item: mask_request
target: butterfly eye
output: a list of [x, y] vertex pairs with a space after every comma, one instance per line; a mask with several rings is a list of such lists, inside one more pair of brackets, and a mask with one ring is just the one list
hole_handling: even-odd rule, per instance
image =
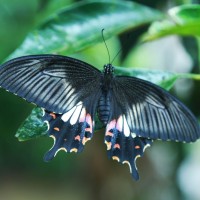
[[104, 65], [104, 69], [103, 72], [105, 73], [107, 69], [107, 65]]

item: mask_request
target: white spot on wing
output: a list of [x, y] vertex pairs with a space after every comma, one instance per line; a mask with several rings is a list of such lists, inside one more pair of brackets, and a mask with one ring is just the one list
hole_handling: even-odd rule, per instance
[[77, 106], [82, 105], [84, 103], [81, 101], [77, 103]]
[[122, 120], [122, 116], [120, 116], [117, 121], [116, 127], [121, 133], [122, 131], [122, 127], [123, 121]]
[[82, 108], [82, 104], [84, 104], [80, 101], [81, 102], [78, 102], [76, 106], [75, 106], [70, 110], [62, 115], [61, 119], [65, 122], [67, 122], [70, 118], [70, 121], [71, 125], [75, 124], [78, 118]]
[[83, 107], [80, 115], [79, 122], [84, 122], [86, 117], [86, 109]]
[[77, 107], [76, 105], [76, 109], [73, 114], [70, 120], [70, 124], [73, 125], [77, 122], [78, 118], [79, 118], [82, 107], [82, 106], [80, 103]]
[[62, 115], [61, 119], [65, 122], [67, 122], [72, 115], [76, 108], [76, 107], [75, 105], [72, 109]]
[[137, 136], [135, 132], [134, 134], [132, 131], [131, 135], [133, 139], [134, 138]]
[[112, 129], [116, 127], [116, 120], [115, 119], [111, 121], [107, 124], [106, 131], [106, 133], [110, 131]]
[[125, 115], [123, 115], [124, 129], [124, 135], [127, 137], [129, 137], [130, 133], [130, 131], [127, 121], [125, 117]]

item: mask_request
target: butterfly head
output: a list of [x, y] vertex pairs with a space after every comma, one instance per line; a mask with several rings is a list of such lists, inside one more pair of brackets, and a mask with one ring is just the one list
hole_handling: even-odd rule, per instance
[[104, 66], [104, 70], [103, 71], [105, 75], [108, 74], [113, 74], [114, 72], [114, 66], [113, 68], [112, 64], [107, 64], [105, 65]]

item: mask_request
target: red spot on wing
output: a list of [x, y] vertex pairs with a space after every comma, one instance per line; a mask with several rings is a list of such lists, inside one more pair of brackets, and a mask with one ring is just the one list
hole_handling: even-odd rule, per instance
[[109, 130], [108, 133], [107, 131], [105, 135], [108, 136], [113, 137], [113, 132], [112, 134]]
[[83, 137], [82, 143], [84, 146], [87, 141], [91, 140], [91, 138], [89, 138]]
[[53, 119], [56, 119], [56, 114], [52, 113], [50, 113], [50, 117], [51, 115]]
[[135, 145], [135, 149], [140, 149], [140, 146], [138, 144], [136, 147]]
[[115, 144], [114, 147], [115, 148], [116, 148], [120, 149], [120, 145], [119, 144]]
[[81, 140], [80, 135], [78, 135], [73, 139], [80, 141]]
[[61, 130], [57, 127], [54, 127], [55, 132], [56, 131], [60, 131]]

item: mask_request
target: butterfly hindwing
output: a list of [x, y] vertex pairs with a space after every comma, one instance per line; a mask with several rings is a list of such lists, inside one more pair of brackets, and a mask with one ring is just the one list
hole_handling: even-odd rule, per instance
[[101, 94], [97, 92], [95, 95], [96, 99], [91, 95], [89, 99], [87, 99], [83, 102], [80, 102], [67, 112], [63, 114], [57, 114], [50, 112], [46, 111], [43, 120], [47, 122], [49, 128], [48, 132], [49, 136], [54, 139], [54, 144], [52, 148], [45, 154], [44, 160], [46, 161], [50, 160], [55, 157], [58, 151], [63, 150], [67, 152], [78, 152], [78, 153], [82, 151], [86, 142], [92, 138], [94, 131], [94, 118], [96, 110], [97, 104], [98, 95]]
[[108, 157], [118, 161], [119, 162], [123, 164], [128, 164], [129, 168], [130, 168], [130, 172], [135, 180], [139, 180], [139, 176], [136, 165], [136, 160], [138, 157], [142, 157], [146, 148], [152, 144], [152, 140], [151, 139], [143, 138], [138, 136], [130, 130], [129, 126], [128, 126], [126, 118], [121, 109], [118, 105], [116, 101], [112, 97], [112, 113], [110, 117], [111, 120], [108, 123], [106, 127], [105, 140], [105, 144], [107, 145]]
[[161, 88], [149, 82], [134, 77], [116, 76], [113, 81], [113, 97], [115, 100], [118, 107], [124, 115], [131, 133], [133, 133], [138, 136], [155, 140], [155, 139], [179, 141], [184, 142], [191, 142], [197, 140], [200, 136], [200, 128], [198, 123], [193, 114], [189, 110], [186, 106], [185, 106], [177, 99], [169, 93]]
[[52, 55], [37, 55], [33, 56], [26, 56], [14, 59], [3, 64], [0, 69], [0, 86], [5, 89], [13, 93], [14, 93], [32, 103], [49, 111], [62, 114], [73, 107], [79, 102], [86, 98], [92, 93], [99, 89], [100, 77], [101, 74], [99, 70], [90, 65], [79, 60], [64, 56]]

